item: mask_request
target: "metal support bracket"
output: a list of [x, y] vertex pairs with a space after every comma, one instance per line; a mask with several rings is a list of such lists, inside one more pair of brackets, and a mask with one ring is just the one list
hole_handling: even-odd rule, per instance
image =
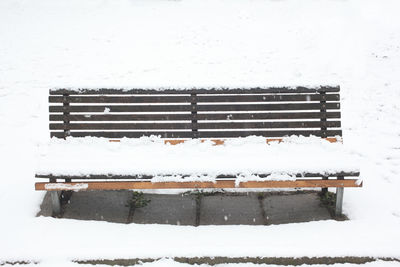
[[55, 216], [59, 215], [61, 212], [61, 207], [60, 198], [58, 192], [59, 191], [50, 191], [52, 206], [52, 215]]
[[[335, 215], [338, 216], [342, 215], [342, 208], [343, 202], [344, 188], [342, 187], [337, 187], [336, 190], [336, 202]], [[338, 180], [344, 180], [344, 177], [342, 176], [337, 177]]]

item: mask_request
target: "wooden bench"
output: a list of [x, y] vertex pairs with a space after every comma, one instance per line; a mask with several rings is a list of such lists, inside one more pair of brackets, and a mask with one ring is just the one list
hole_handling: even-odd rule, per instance
[[[317, 136], [332, 142], [341, 141], [340, 102], [339, 87], [327, 87], [309, 88], [304, 87], [290, 88], [215, 89], [159, 90], [129, 89], [82, 89], [78, 90], [58, 89], [50, 90], [49, 103], [51, 137], [61, 138], [74, 137], [103, 137], [116, 142], [121, 138], [136, 138], [155, 135], [165, 139], [165, 143], [178, 144], [190, 139], [212, 140], [216, 145], [223, 144], [225, 139], [253, 136], [261, 136], [266, 138], [266, 142], [279, 141], [284, 137], [293, 135], [302, 136]], [[337, 187], [336, 214], [342, 214], [343, 187], [361, 187], [362, 183], [358, 182], [359, 172], [341, 172], [334, 173], [298, 173], [295, 181], [248, 181], [235, 184], [235, 175], [219, 175], [216, 182], [149, 182], [150, 177], [139, 175], [96, 175], [80, 176], [35, 174], [37, 178], [45, 178], [49, 181], [35, 183], [36, 190], [52, 191], [53, 209], [54, 213], [60, 213], [59, 191], [75, 190], [84, 180], [85, 187], [77, 189], [87, 190], [154, 189], [185, 188], [189, 189], [210, 188], [321, 188]], [[269, 173], [258, 173], [259, 177], [267, 177]], [[354, 177], [346, 180], [345, 177]]]

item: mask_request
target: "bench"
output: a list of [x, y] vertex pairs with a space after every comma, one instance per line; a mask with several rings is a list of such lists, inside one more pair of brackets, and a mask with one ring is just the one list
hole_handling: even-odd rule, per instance
[[[145, 136], [160, 136], [165, 144], [176, 145], [192, 139], [208, 140], [216, 145], [220, 145], [234, 138], [257, 136], [263, 137], [266, 143], [280, 142], [288, 136], [315, 136], [333, 143], [342, 141], [339, 86], [324, 86], [312, 88], [304, 87], [288, 88], [212, 89], [96, 89], [51, 89], [49, 98], [50, 124], [50, 136], [68, 140], [72, 137], [102, 137], [111, 142], [120, 142], [122, 138], [139, 138]], [[42, 171], [36, 173], [37, 178], [49, 180], [35, 183], [35, 189], [51, 191], [53, 214], [60, 213], [60, 196], [67, 191], [92, 190], [155, 189], [250, 188], [322, 188], [325, 192], [328, 187], [336, 187], [336, 214], [342, 214], [343, 187], [361, 187], [362, 184], [358, 178], [360, 173], [356, 170], [342, 170], [314, 172], [305, 170], [300, 173], [290, 173], [296, 178], [289, 180], [269, 179], [273, 173], [267, 171], [263, 173], [255, 173], [259, 179], [237, 182], [236, 180], [240, 173], [220, 173], [214, 177], [215, 181], [185, 181], [186, 173], [181, 173], [182, 181], [152, 181], [153, 176], [145, 173], [120, 174], [117, 169], [114, 173], [86, 173], [82, 175], [69, 173], [70, 165], [65, 167], [66, 173]]]

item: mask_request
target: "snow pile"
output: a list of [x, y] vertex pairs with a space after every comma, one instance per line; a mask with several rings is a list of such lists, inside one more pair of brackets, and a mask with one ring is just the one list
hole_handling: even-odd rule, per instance
[[[179, 86], [181, 85], [156, 87], [149, 85], [145, 85], [138, 88], [123, 86], [124, 87], [118, 86], [110, 89], [117, 90], [121, 90], [122, 92], [126, 92], [130, 90], [153, 90], [157, 91], [168, 90], [196, 90], [200, 89], [211, 90], [237, 89], [243, 90], [256, 89], [272, 89], [270, 88], [279, 89], [286, 89], [293, 90], [301, 88], [299, 87], [304, 87], [308, 89], [319, 89], [329, 87], [336, 87], [340, 85], [336, 84], [328, 84], [324, 83], [323, 85], [319, 84], [311, 84], [309, 83], [305, 84], [301, 84], [291, 85], [287, 83], [274, 84], [268, 83], [268, 87], [264, 84], [260, 84], [256, 86], [252, 86], [246, 85], [238, 87], [237, 85], [219, 86], [202, 86], [200, 87], [195, 85], [191, 86]], [[78, 93], [81, 93], [89, 91], [97, 91], [105, 89], [106, 90], [111, 88], [97, 87], [84, 88], [76, 87], [60, 87], [50, 88], [50, 92], [55, 91], [61, 90], [66, 90]]]
[[84, 190], [88, 188], [88, 185], [83, 183], [79, 183], [74, 185], [64, 184], [46, 184], [45, 187], [46, 190], [71, 190], [75, 191]]
[[[317, 173], [328, 174], [343, 172], [358, 172], [357, 163], [349, 150], [339, 142], [332, 143], [317, 137], [300, 137], [294, 136], [284, 139], [282, 143], [274, 142], [267, 144], [265, 137], [252, 137], [226, 140], [225, 145], [213, 145], [212, 141], [189, 140], [184, 143], [176, 145], [164, 144], [164, 139], [152, 137], [144, 137], [136, 139], [125, 138], [118, 142], [110, 142], [104, 138], [70, 138], [66, 140], [52, 138], [48, 144], [40, 147], [38, 167], [36, 173], [40, 175], [65, 175], [76, 176], [99, 175], [147, 175], [156, 176], [154, 181], [191, 181], [196, 180], [211, 181], [219, 175], [240, 175], [241, 182], [247, 179], [253, 180], [259, 178], [254, 174], [273, 174], [267, 179], [284, 180], [293, 180], [293, 174]], [[189, 177], [182, 179], [181, 175], [189, 175]], [[172, 177], [162, 177], [166, 175]]]

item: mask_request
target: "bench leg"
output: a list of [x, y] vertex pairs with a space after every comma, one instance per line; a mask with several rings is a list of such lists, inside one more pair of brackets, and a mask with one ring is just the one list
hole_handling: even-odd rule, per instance
[[59, 196], [58, 191], [52, 191], [50, 192], [51, 196], [52, 208], [53, 216], [56, 216], [60, 214], [61, 212], [61, 207], [60, 200]]
[[[321, 194], [324, 195], [328, 192], [328, 188], [322, 188], [321, 190]], [[328, 180], [329, 177], [322, 177], [323, 180]]]
[[[344, 188], [342, 187], [337, 187], [336, 190], [336, 204], [335, 215], [337, 216], [341, 216], [342, 214], [342, 206], [343, 202]], [[338, 177], [338, 180], [342, 180], [345, 178], [343, 177]]]

